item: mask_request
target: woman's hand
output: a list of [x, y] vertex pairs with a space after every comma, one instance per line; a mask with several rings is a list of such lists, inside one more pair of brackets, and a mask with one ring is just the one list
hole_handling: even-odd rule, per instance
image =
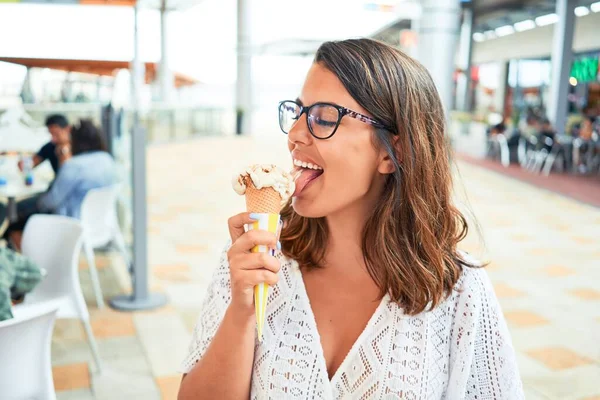
[[253, 230], [245, 231], [244, 224], [252, 224], [255, 220], [250, 217], [250, 213], [246, 212], [231, 217], [228, 222], [232, 245], [227, 254], [228, 258], [231, 278], [232, 301], [230, 307], [241, 314], [249, 317], [254, 315], [254, 286], [264, 282], [270, 285], [274, 285], [278, 282], [279, 261], [268, 253], [250, 253], [253, 246], [263, 245], [270, 249], [277, 249], [277, 239], [275, 234], [262, 230]]

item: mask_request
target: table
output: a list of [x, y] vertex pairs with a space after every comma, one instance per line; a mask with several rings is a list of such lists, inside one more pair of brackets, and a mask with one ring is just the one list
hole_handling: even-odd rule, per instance
[[22, 179], [16, 179], [9, 179], [7, 184], [0, 186], [0, 198], [5, 198], [8, 200], [7, 205], [7, 218], [10, 224], [16, 222], [18, 218], [17, 211], [17, 201], [46, 191], [49, 185], [45, 182], [36, 182], [32, 185], [29, 186], [25, 185]]

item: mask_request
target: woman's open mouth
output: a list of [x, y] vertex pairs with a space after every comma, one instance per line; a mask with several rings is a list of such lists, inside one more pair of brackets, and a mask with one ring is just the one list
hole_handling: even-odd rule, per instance
[[295, 167], [292, 173], [295, 175], [299, 174], [295, 181], [295, 190], [293, 195], [294, 197], [300, 195], [308, 186], [310, 184], [321, 176], [324, 172], [323, 168], [317, 165], [310, 163], [303, 162], [299, 160], [294, 159], [294, 163]]

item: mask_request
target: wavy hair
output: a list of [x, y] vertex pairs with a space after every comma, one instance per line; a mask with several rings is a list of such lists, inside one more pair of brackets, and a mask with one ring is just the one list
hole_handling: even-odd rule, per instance
[[[401, 306], [407, 314], [413, 315], [435, 307], [449, 294], [459, 278], [463, 267], [477, 267], [464, 260], [457, 250], [457, 244], [467, 235], [468, 225], [465, 218], [452, 202], [451, 150], [446, 132], [446, 120], [438, 92], [428, 71], [419, 63], [402, 52], [383, 43], [368, 38], [322, 43], [316, 54], [314, 62], [322, 65], [335, 74], [353, 98], [377, 120], [392, 128], [393, 132], [377, 129], [373, 136], [373, 145], [377, 148], [384, 148], [394, 161], [395, 171], [387, 176], [384, 189], [362, 232], [362, 251], [368, 272], [380, 289], [380, 295], [389, 294], [392, 300]], [[305, 218], [295, 212], [290, 201], [281, 212], [285, 225], [280, 239], [284, 255], [296, 260], [304, 268], [318, 268], [323, 265], [329, 235], [325, 218]]]

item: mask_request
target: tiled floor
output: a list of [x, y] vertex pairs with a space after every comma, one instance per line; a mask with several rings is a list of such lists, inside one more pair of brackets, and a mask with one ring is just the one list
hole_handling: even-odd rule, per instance
[[[171, 303], [163, 309], [149, 312], [121, 313], [109, 309], [97, 310], [92, 294], [86, 266], [82, 260], [81, 276], [103, 365], [103, 374], [97, 374], [81, 325], [76, 321], [58, 321], [54, 332], [52, 354], [58, 399], [175, 399], [180, 377], [176, 369], [187, 350], [189, 337], [219, 252], [227, 238], [226, 218], [244, 209], [243, 199], [234, 194], [230, 186], [231, 174], [249, 162], [275, 162], [286, 166], [285, 137], [268, 144], [262, 139], [208, 138], [190, 142], [152, 147], [149, 151], [149, 261], [152, 272], [151, 287], [168, 295]], [[600, 245], [600, 210], [505, 177], [470, 164], [461, 164], [456, 197], [463, 210], [478, 217], [479, 225], [474, 224], [462, 248], [492, 263], [487, 268], [493, 281], [511, 331], [528, 399], [600, 399]], [[98, 256], [103, 290], [107, 298], [128, 290], [127, 273], [118, 255], [106, 254]]]

